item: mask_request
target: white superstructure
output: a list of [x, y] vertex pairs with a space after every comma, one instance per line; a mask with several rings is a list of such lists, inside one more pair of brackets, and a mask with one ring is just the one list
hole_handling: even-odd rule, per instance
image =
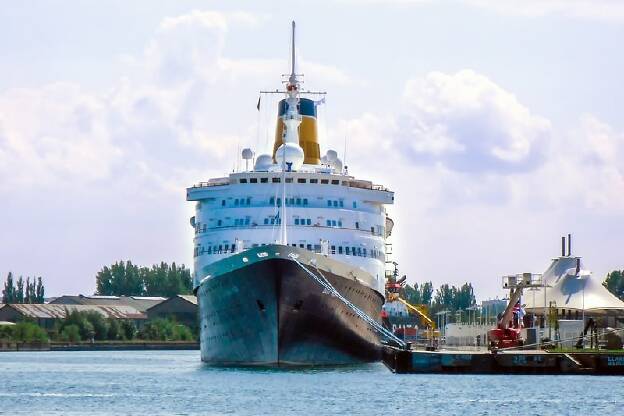
[[[368, 272], [376, 283], [373, 288], [383, 295], [385, 278], [386, 240], [391, 230], [391, 221], [386, 214], [385, 205], [393, 203], [394, 193], [385, 188], [349, 175], [335, 151], [329, 150], [324, 157], [320, 158], [316, 136], [316, 103], [308, 99], [302, 99], [295, 67], [293, 22], [292, 66], [280, 106], [275, 154], [258, 155], [252, 169], [248, 165], [254, 154], [250, 149], [244, 149], [242, 155], [248, 170], [231, 174], [227, 177], [211, 179], [187, 189], [187, 201], [197, 201], [195, 215], [190, 221], [195, 231], [194, 246], [194, 269], [198, 280], [203, 267], [231, 255], [255, 247], [275, 243], [294, 246], [330, 256], [340, 261]], [[306, 160], [319, 160], [318, 164], [305, 163]], [[305, 127], [308, 137], [299, 135]]]

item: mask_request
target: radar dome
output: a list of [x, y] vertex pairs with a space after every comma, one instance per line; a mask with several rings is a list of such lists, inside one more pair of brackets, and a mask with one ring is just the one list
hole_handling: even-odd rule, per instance
[[[275, 157], [277, 165], [281, 167], [284, 162], [283, 158], [285, 157], [285, 163], [286, 165], [290, 164], [290, 170], [294, 171], [298, 170], [302, 167], [304, 159], [304, 153], [302, 148], [298, 144], [286, 142], [279, 147], [276, 152]], [[287, 171], [289, 166], [286, 166]]]
[[250, 148], [246, 148], [242, 150], [242, 159], [246, 160], [250, 160], [252, 159], [254, 154], [252, 150]]
[[337, 152], [334, 150], [328, 150], [326, 156], [328, 162], [334, 162], [338, 157]]
[[326, 157], [325, 155], [321, 157], [321, 164], [326, 165], [329, 163], [327, 159], [327, 155]]
[[270, 155], [266, 154], [262, 154], [257, 157], [255, 164], [254, 170], [259, 171], [268, 171], [269, 167], [272, 166], [272, 158]]

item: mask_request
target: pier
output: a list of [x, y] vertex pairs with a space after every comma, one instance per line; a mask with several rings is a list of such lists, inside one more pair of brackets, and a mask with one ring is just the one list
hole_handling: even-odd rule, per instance
[[597, 375], [624, 375], [624, 351], [620, 352], [603, 351], [553, 352], [537, 350], [521, 350], [492, 352], [488, 351], [450, 350], [430, 351], [402, 349], [390, 346], [384, 346], [382, 354], [384, 364], [393, 372], [399, 374], [413, 373], [488, 374], [574, 374]]

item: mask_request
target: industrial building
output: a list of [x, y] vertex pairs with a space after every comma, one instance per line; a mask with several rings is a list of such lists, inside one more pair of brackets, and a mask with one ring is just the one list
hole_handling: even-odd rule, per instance
[[7, 304], [0, 308], [0, 321], [17, 322], [24, 320], [30, 320], [34, 321], [43, 328], [48, 329], [52, 329], [57, 320], [66, 318], [68, 314], [75, 311], [80, 312], [95, 312], [101, 314], [104, 318], [111, 319], [120, 319], [133, 321], [136, 326], [140, 328], [147, 319], [147, 315], [130, 306], [121, 305], [115, 306], [93, 305], [48, 304]]
[[196, 328], [198, 321], [198, 307], [197, 298], [193, 295], [177, 295], [161, 302], [145, 310], [149, 320], [160, 318], [173, 318], [178, 322], [186, 325], [192, 328]]

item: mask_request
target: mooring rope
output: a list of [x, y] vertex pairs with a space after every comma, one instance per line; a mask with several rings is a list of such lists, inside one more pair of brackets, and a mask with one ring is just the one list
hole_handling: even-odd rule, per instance
[[322, 279], [317, 276], [300, 262], [292, 254], [288, 256], [307, 273], [311, 277], [333, 296], [337, 298], [356, 313], [356, 315], [372, 327], [376, 331], [395, 342], [400, 346], [404, 348], [407, 344], [364, 312], [347, 299], [337, 291], [325, 277], [318, 268], [316, 268]]

